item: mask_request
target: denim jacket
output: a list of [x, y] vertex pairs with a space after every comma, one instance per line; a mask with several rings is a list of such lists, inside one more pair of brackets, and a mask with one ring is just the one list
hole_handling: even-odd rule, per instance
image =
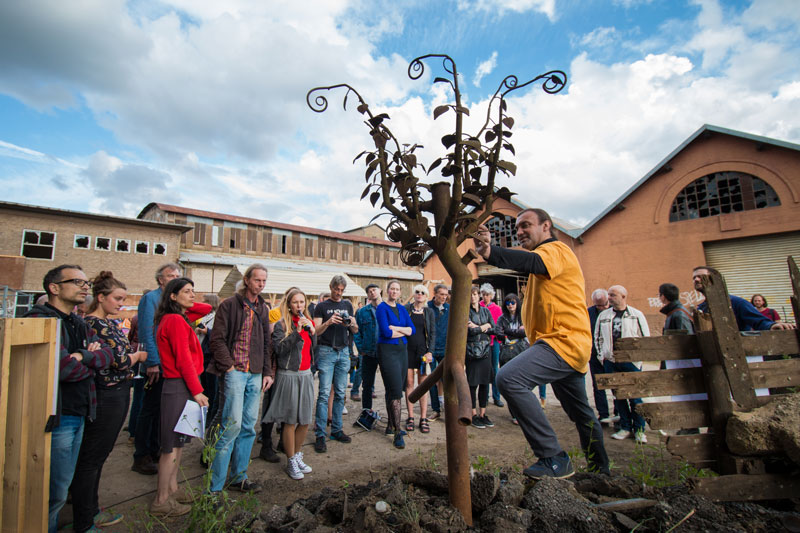
[[354, 334], [354, 341], [360, 355], [364, 355], [373, 357], [377, 356], [376, 349], [378, 338], [377, 320], [375, 312], [375, 307], [368, 303], [368, 304], [362, 307], [356, 312], [355, 316], [358, 327], [358, 332]]

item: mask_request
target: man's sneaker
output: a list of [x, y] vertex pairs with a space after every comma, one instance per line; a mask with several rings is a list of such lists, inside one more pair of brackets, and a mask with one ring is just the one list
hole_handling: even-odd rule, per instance
[[351, 400], [355, 402], [361, 401], [361, 397], [360, 395], [356, 393], [357, 394], [351, 394]]
[[261, 484], [257, 483], [246, 478], [239, 482], [231, 483], [228, 488], [232, 490], [245, 493], [250, 492], [257, 493], [262, 490]]
[[611, 435], [611, 438], [618, 440], [623, 440], [628, 438], [632, 436], [632, 432], [627, 430], [621, 429], [620, 430], [616, 432]]
[[610, 425], [619, 421], [620, 417], [617, 415], [613, 416], [611, 416], [602, 418], [598, 421], [602, 424], [605, 425]]
[[326, 437], [320, 436], [315, 439], [314, 449], [316, 453], [327, 453]]
[[566, 452], [562, 451], [558, 455], [548, 458], [542, 458], [536, 463], [523, 470], [525, 475], [534, 479], [541, 479], [546, 477], [550, 477], [560, 479], [571, 477], [575, 473], [569, 457]]
[[497, 398], [494, 402], [497, 407], [504, 407], [505, 405], [501, 398]]
[[639, 431], [635, 432], [634, 438], [636, 443], [639, 444], [646, 444], [647, 442], [647, 438], [644, 431], [642, 430], [643, 431]]
[[481, 417], [483, 422], [485, 426], [491, 428], [495, 426], [495, 425], [490, 419], [487, 415], [485, 415]]
[[297, 452], [294, 457], [295, 462], [300, 471], [304, 474], [308, 474], [312, 473], [312, 468], [303, 461], [304, 456], [302, 452]]
[[476, 428], [482, 429], [486, 427], [485, 423], [483, 422], [483, 418], [477, 415], [473, 415], [472, 420], [472, 426]]
[[106, 510], [102, 510], [94, 516], [93, 520], [95, 526], [100, 527], [106, 527], [117, 524], [123, 520], [123, 515], [118, 513], [114, 513]]
[[138, 473], [145, 475], [154, 475], [158, 473], [158, 465], [148, 454], [139, 458], [134, 458], [134, 461], [131, 470]]
[[302, 480], [304, 477], [304, 475], [297, 464], [296, 459], [296, 455], [289, 459], [287, 464], [286, 471], [290, 478], [297, 480]]
[[332, 433], [330, 437], [332, 439], [330, 440], [335, 440], [340, 442], [343, 443], [349, 443], [353, 440], [352, 439], [342, 431], [337, 431], [339, 432]]
[[408, 434], [406, 432], [401, 430], [396, 433], [395, 433], [393, 441], [394, 446], [399, 449], [404, 449], [405, 447], [404, 436]]
[[342, 414], [344, 415], [348, 414], [348, 410], [347, 410], [346, 406], [343, 406]]

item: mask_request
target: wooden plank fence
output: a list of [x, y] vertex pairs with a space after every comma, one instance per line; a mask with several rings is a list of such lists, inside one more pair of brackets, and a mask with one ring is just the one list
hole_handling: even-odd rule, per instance
[[0, 442], [4, 443], [3, 452], [0, 456], [0, 474], [2, 478], [2, 492], [0, 496], [0, 529], [4, 532], [47, 532], [51, 438], [49, 433], [45, 433], [45, 426], [52, 411], [55, 391], [58, 336], [58, 321], [54, 319], [0, 319], [0, 414]]
[[[698, 466], [715, 470], [721, 476], [691, 480], [693, 491], [719, 501], [749, 500], [800, 497], [800, 480], [778, 474], [766, 474], [763, 458], [736, 456], [728, 450], [725, 440], [726, 423], [733, 412], [746, 412], [787, 395], [756, 396], [755, 389], [778, 389], [782, 392], [791, 387], [800, 387], [800, 340], [797, 329], [756, 332], [739, 332], [722, 276], [714, 274], [703, 279], [709, 313], [696, 315], [697, 334], [618, 339], [614, 346], [614, 357], [617, 362], [662, 361], [697, 359], [703, 361], [700, 367], [596, 375], [598, 387], [612, 390], [618, 399], [659, 397], [661, 401], [640, 404], [637, 408], [653, 430], [674, 430], [707, 427], [710, 432], [690, 435], [672, 435], [665, 437], [665, 447], [671, 453]], [[800, 316], [800, 272], [790, 256], [788, 261], [794, 294], [792, 302], [796, 316]], [[708, 399], [685, 401], [663, 401], [663, 397], [704, 392]], [[783, 356], [779, 359], [748, 363], [746, 356]]]

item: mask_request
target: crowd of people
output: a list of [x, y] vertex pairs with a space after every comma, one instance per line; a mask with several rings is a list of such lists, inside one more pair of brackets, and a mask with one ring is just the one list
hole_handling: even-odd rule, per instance
[[[179, 264], [167, 263], [155, 272], [157, 288], [143, 295], [127, 336], [115, 320], [127, 296], [126, 286], [111, 272], [103, 271], [90, 281], [79, 265], [61, 265], [47, 272], [43, 281], [47, 301], [37, 304], [26, 316], [59, 318], [62, 324], [57, 415], [47, 424], [52, 434], [49, 515], [49, 531], [56, 531], [58, 515], [70, 492], [73, 505], [73, 529], [80, 532], [115, 524], [122, 516], [99, 508], [98, 493], [102, 469], [126, 420], [134, 448], [132, 471], [157, 476], [156, 494], [149, 511], [157, 518], [187, 514], [196, 495], [177, 483], [183, 448], [192, 436], [175, 430], [189, 400], [208, 410], [205, 439], [214, 451], [201, 459], [211, 470], [210, 496], [229, 490], [258, 493], [262, 486], [247, 476], [251, 453], [261, 427], [261, 459], [280, 463], [279, 451], [286, 456], [286, 475], [297, 481], [314, 472], [301, 450], [313, 422], [314, 452], [325, 453], [330, 440], [346, 445], [352, 441], [342, 425], [348, 381], [352, 381], [351, 400], [362, 403], [355, 425], [372, 431], [380, 416], [373, 408], [376, 372], [379, 368], [385, 391], [386, 429], [394, 447], [402, 450], [409, 432], [429, 433], [432, 421], [442, 416], [441, 381], [419, 400], [419, 423], [409, 394], [444, 359], [449, 316], [449, 288], [445, 285], [418, 286], [404, 299], [399, 281], [366, 286], [366, 304], [356, 307], [344, 295], [348, 279], [338, 274], [331, 279], [330, 290], [313, 303], [299, 287], [290, 287], [273, 308], [262, 296], [268, 275], [267, 267], [254, 263], [245, 272], [235, 294], [221, 302], [213, 293], [196, 302], [193, 280], [182, 276]], [[621, 284], [594, 291], [586, 309], [582, 269], [570, 248], [556, 238], [549, 215], [541, 209], [525, 209], [517, 216], [516, 231], [522, 250], [493, 246], [488, 229], [482, 226], [474, 238], [475, 251], [491, 265], [529, 275], [522, 294], [506, 294], [498, 306], [492, 285], [472, 286], [464, 366], [472, 403], [472, 424], [477, 430], [495, 427], [486, 411], [490, 397], [499, 408], [506, 403], [512, 420], [518, 426], [539, 461], [523, 470], [531, 478], [572, 476], [574, 468], [545, 414], [546, 386], [550, 386], [576, 428], [590, 471], [609, 473], [602, 426], [614, 424], [613, 438], [646, 442], [645, 421], [635, 408], [642, 399], [614, 397], [612, 415], [605, 392], [596, 387], [597, 374], [641, 371], [635, 363], [614, 360], [614, 339], [651, 334], [643, 313], [627, 304], [628, 292]], [[731, 303], [740, 331], [789, 328], [758, 293], [749, 301], [731, 295]], [[680, 303], [677, 286], [665, 282], [658, 289], [665, 321], [663, 333], [694, 332], [692, 313]], [[703, 291], [702, 277], [716, 271], [701, 265], [692, 272], [695, 290]], [[585, 373], [592, 376], [596, 414], [586, 398]], [[667, 368], [700, 365], [700, 360], [666, 362]], [[276, 427], [280, 435], [277, 446], [271, 443]], [[406, 397], [406, 419], [402, 417], [403, 393]], [[690, 394], [675, 400], [696, 399]]]

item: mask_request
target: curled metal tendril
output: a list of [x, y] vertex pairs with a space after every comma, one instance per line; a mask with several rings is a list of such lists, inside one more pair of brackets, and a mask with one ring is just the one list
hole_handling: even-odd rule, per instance
[[307, 104], [309, 108], [318, 113], [324, 112], [328, 106], [328, 99], [322, 94], [318, 94], [313, 97], [313, 104], [312, 101], [312, 93], [323, 91], [328, 91], [346, 86], [347, 90], [343, 99], [343, 107], [346, 111], [347, 98], [351, 92], [355, 94], [361, 104], [365, 103], [360, 94], [348, 84], [336, 84], [338, 85], [328, 86], [316, 87], [308, 91], [306, 98]]
[[501, 83], [498, 92], [502, 92], [503, 98], [510, 92], [527, 86], [539, 80], [544, 80], [542, 87], [544, 91], [550, 94], [554, 94], [562, 90], [566, 84], [567, 80], [566, 74], [562, 71], [558, 70], [554, 70], [538, 76], [520, 85], [517, 76], [513, 75], [507, 76]]
[[455, 63], [452, 58], [445, 54], [429, 54], [415, 58], [409, 65], [408, 70], [408, 75], [410, 79], [415, 80], [420, 78], [424, 72], [424, 65], [423, 60], [429, 58], [442, 58], [442, 64], [445, 71], [454, 76], [455, 68]]

